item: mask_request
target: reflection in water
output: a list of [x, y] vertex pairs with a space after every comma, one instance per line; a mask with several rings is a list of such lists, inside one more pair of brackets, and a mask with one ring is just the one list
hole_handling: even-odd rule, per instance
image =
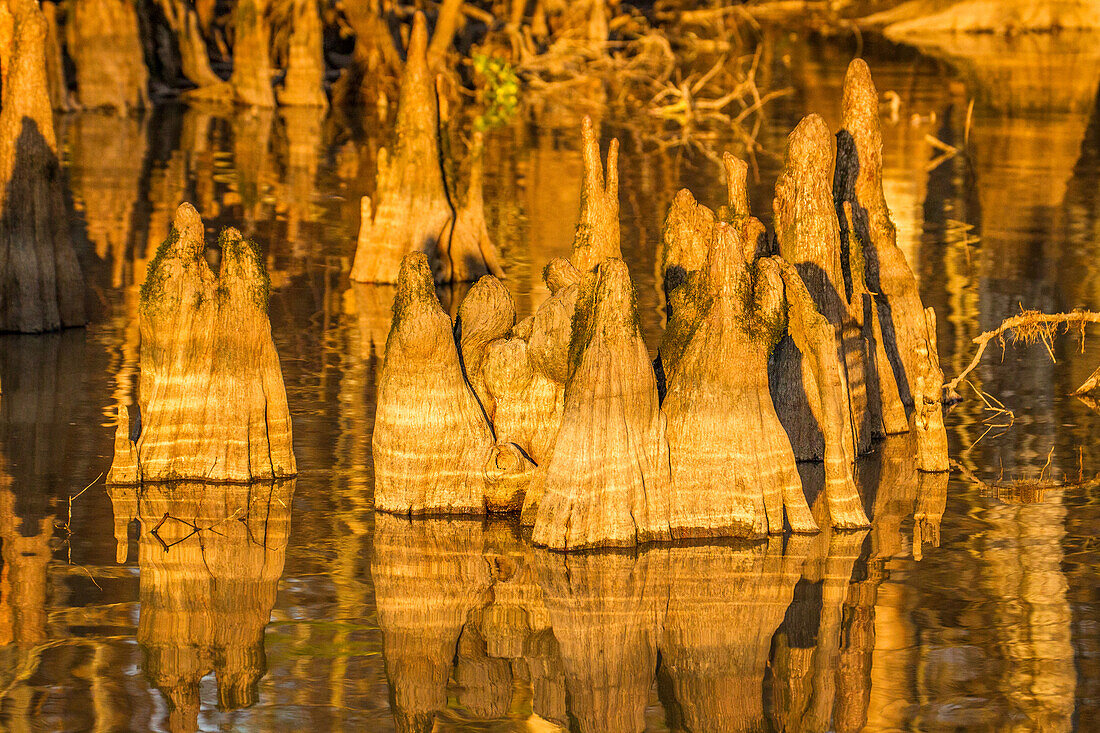
[[[470, 720], [556, 725], [564, 731], [646, 731], [654, 684], [670, 730], [862, 730], [870, 713], [877, 591], [889, 576], [886, 566], [892, 557], [905, 555], [938, 529], [946, 476], [929, 475], [929, 483], [918, 479], [911, 436], [897, 436], [861, 462], [861, 479], [872, 510], [873, 530], [770, 539], [760, 544], [650, 546], [635, 553], [606, 552], [563, 554], [533, 548], [506, 525], [465, 520], [413, 520], [377, 514], [372, 571], [398, 730], [428, 731]], [[921, 525], [908, 525], [915, 511], [922, 511]], [[903, 523], [917, 532], [908, 542]], [[825, 511], [820, 499], [814, 512]]]
[[292, 479], [274, 484], [218, 485], [187, 482], [130, 487], [113, 486], [109, 489], [114, 513], [117, 562], [127, 561], [130, 523], [137, 522], [141, 614], [136, 638], [144, 651], [144, 671], [153, 686], [166, 696], [170, 708], [168, 728], [173, 731], [196, 730], [200, 711], [200, 682], [210, 671], [216, 676], [218, 709], [233, 710], [255, 704], [258, 682], [265, 672], [264, 631], [275, 603], [277, 586], [283, 570], [290, 528], [290, 509], [295, 483]]
[[[388, 333], [393, 292], [348, 283], [361, 196], [371, 194], [384, 127], [350, 115], [289, 111], [249, 116], [214, 107], [163, 107], [138, 118], [79, 114], [58, 118], [59, 147], [76, 210], [74, 238], [96, 307], [88, 329], [0, 340], [0, 725], [17, 730], [285, 729], [352, 730], [604, 729], [615, 724], [655, 731], [784, 727], [815, 729], [1094, 729], [1100, 717], [1096, 528], [1100, 519], [1085, 488], [1049, 489], [1039, 504], [1024, 506], [986, 495], [970, 482], [916, 473], [911, 450], [887, 442], [860, 464], [857, 478], [873, 528], [863, 536], [826, 535], [754, 545], [691, 545], [574, 558], [536, 551], [506, 523], [410, 522], [372, 514], [372, 437], [375, 385]], [[1023, 306], [1054, 310], [1099, 306], [1100, 134], [1093, 46], [1064, 43], [1062, 57], [996, 51], [997, 75], [866, 38], [878, 88], [900, 95], [899, 117], [884, 108], [884, 183], [903, 249], [921, 281], [923, 300], [937, 307], [944, 371], [957, 374], [971, 356], [970, 338]], [[140, 534], [126, 564], [117, 565], [112, 501], [99, 484], [67, 503], [110, 464], [112, 415], [135, 395], [138, 287], [179, 202], [192, 200], [212, 228], [251, 225], [272, 273], [271, 319], [292, 410], [301, 476], [294, 487], [293, 535], [288, 534], [289, 487], [273, 499], [224, 499], [218, 487], [179, 501], [155, 492], [118, 510], [120, 538], [133, 511], [142, 514]], [[1064, 396], [1097, 366], [1093, 337], [1082, 356], [1072, 335], [1056, 343], [1054, 365], [1041, 347], [992, 354], [973, 381], [1013, 409], [1015, 423], [984, 436], [982, 405], [971, 397], [949, 416], [953, 454], [982, 481], [1038, 477], [1072, 477], [1085, 486], [1098, 470], [1093, 450], [1100, 417]], [[568, 252], [579, 204], [578, 120], [561, 108], [486, 135], [486, 214], [522, 319], [547, 297], [538, 271], [548, 258]], [[604, 137], [620, 136], [622, 238], [651, 357], [664, 327], [655, 257], [662, 219], [674, 193], [686, 185], [711, 207], [727, 194], [717, 166], [691, 156], [651, 150], [604, 118]], [[775, 152], [801, 116], [814, 110], [837, 129], [841, 80], [854, 48], [790, 40], [773, 36], [759, 71], [797, 92], [777, 103], [759, 141]], [[205, 529], [165, 552], [151, 532], [167, 511]], [[780, 162], [760, 153], [752, 209], [768, 213]], [[192, 529], [168, 518], [156, 532], [169, 545]], [[1044, 109], [1007, 104], [1037, 90], [1041, 78]], [[811, 465], [803, 478], [812, 499], [822, 480]], [[944, 160], [928, 134], [961, 149]], [[441, 292], [444, 308], [452, 314], [463, 293]], [[1016, 38], [1017, 52], [1043, 39]]]

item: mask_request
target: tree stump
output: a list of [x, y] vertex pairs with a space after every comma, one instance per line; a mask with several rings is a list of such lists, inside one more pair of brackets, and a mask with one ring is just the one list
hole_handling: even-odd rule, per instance
[[272, 340], [267, 313], [269, 280], [258, 248], [231, 228], [223, 231], [220, 238], [221, 259], [218, 273], [213, 272], [204, 257], [203, 223], [192, 206], [183, 203], [177, 211], [171, 234], [158, 250], [142, 288], [139, 316], [141, 339], [139, 398], [136, 411], [121, 407], [115, 441], [115, 456], [107, 483], [138, 483], [185, 479], [219, 482], [244, 482], [293, 476], [297, 473], [292, 447], [291, 424], [278, 357]]

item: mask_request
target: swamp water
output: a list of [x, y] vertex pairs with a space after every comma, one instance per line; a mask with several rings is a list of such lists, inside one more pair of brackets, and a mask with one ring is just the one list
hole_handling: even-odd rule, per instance
[[[250, 114], [163, 107], [141, 120], [82, 113], [59, 121], [78, 247], [97, 309], [91, 326], [50, 336], [0, 336], [0, 546], [0, 725], [11, 730], [553, 730], [556, 722], [584, 730], [888, 729], [1089, 730], [1100, 726], [1100, 595], [1097, 591], [1100, 507], [1092, 498], [1100, 462], [1089, 436], [1100, 428], [1100, 415], [1068, 394], [1100, 362], [1100, 342], [1065, 335], [1051, 346], [992, 349], [970, 382], [1012, 412], [989, 410], [971, 387], [946, 419], [957, 470], [949, 478], [917, 475], [911, 447], [887, 441], [859, 467], [872, 530], [736, 544], [657, 546], [638, 552], [563, 555], [532, 549], [510, 522], [408, 521], [372, 513], [371, 425], [394, 288], [348, 283], [362, 195], [372, 189], [377, 125], [300, 111]], [[902, 100], [896, 121], [884, 120], [886, 194], [925, 303], [937, 308], [942, 366], [949, 379], [970, 362], [973, 337], [1024, 307], [1048, 311], [1100, 307], [1100, 57], [1092, 41], [1041, 49], [1050, 39], [1023, 38], [1006, 48], [975, 47], [933, 57], [894, 47], [865, 49], [879, 89]], [[69, 501], [110, 466], [115, 408], [131, 401], [138, 354], [137, 309], [139, 284], [179, 202], [193, 201], [211, 227], [235, 225], [264, 247], [272, 282], [270, 313], [291, 407], [300, 477], [274, 486], [104, 489], [102, 479]], [[549, 107], [536, 119], [493, 131], [486, 142], [486, 207], [521, 318], [545, 298], [541, 265], [569, 252], [580, 190], [579, 116]], [[623, 249], [637, 288], [647, 343], [655, 353], [664, 319], [655, 271], [662, 219], [675, 192], [685, 185], [712, 207], [725, 197], [719, 166], [703, 156], [657, 151], [611, 119], [603, 120], [603, 137], [619, 136]], [[754, 212], [767, 222], [785, 134], [809, 111], [838, 126], [841, 82], [851, 51], [782, 36], [771, 43], [770, 82], [794, 91], [774, 104], [758, 138], [763, 146], [751, 194]], [[806, 465], [803, 476], [813, 493], [817, 468]], [[452, 311], [461, 292], [440, 292]]]

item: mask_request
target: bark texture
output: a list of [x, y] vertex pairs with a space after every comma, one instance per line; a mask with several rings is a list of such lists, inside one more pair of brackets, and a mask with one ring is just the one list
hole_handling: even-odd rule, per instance
[[753, 536], [784, 531], [784, 510], [795, 532], [817, 531], [806, 502], [789, 439], [777, 417], [769, 389], [768, 360], [785, 331], [787, 319], [783, 280], [773, 260], [754, 261], [755, 242], [763, 226], [749, 218], [741, 229], [723, 223], [714, 228], [706, 262], [697, 275], [691, 307], [698, 314], [692, 332], [673, 371], [662, 408], [668, 419], [668, 438], [672, 469], [671, 526], [675, 537], [703, 537], [729, 535]]
[[488, 420], [492, 421], [495, 413], [495, 403], [485, 384], [484, 369], [487, 348], [490, 343], [509, 334], [515, 324], [515, 304], [507, 288], [495, 277], [486, 274], [473, 286], [461, 303], [455, 325], [455, 335], [459, 345], [463, 369], [467, 381], [483, 407]]
[[[522, 486], [531, 463], [517, 450], [508, 445], [496, 446], [491, 426], [465, 376], [449, 317], [441, 309], [426, 256], [415, 251], [403, 259], [394, 308], [394, 316], [379, 384], [373, 441], [375, 468], [375, 508], [397, 514], [475, 514], [518, 507], [517, 491], [522, 497]], [[481, 349], [473, 337], [468, 343], [471, 356]], [[472, 301], [469, 312], [478, 310]]]
[[81, 325], [85, 322], [84, 282], [80, 267], [71, 243], [46, 73], [45, 48], [47, 21], [35, 0], [8, 0], [0, 9], [8, 18], [10, 33], [0, 49], [0, 67], [2, 71], [2, 98], [0, 102], [0, 259], [0, 330], [34, 333]]
[[171, 233], [151, 263], [142, 291], [139, 312], [141, 340], [139, 395], [137, 410], [123, 406], [119, 411], [114, 462], [107, 482], [123, 484], [185, 479], [220, 482], [243, 482], [296, 475], [289, 413], [278, 357], [272, 340], [267, 312], [269, 281], [258, 248], [229, 228], [220, 237], [221, 261], [216, 275], [204, 259], [203, 223], [192, 206], [183, 203], [177, 211]]
[[[796, 268], [816, 308], [834, 328], [834, 349], [843, 366], [841, 386], [845, 417], [843, 428], [851, 457], [869, 450], [874, 424], [880, 422], [868, 407], [866, 384], [866, 351], [861, 324], [863, 313], [862, 296], [851, 292], [850, 266], [842, 250], [839, 226], [831, 194], [830, 176], [833, 168], [832, 140], [827, 125], [816, 114], [802, 120], [789, 137], [784, 169], [777, 183], [774, 203], [775, 225], [781, 256]], [[823, 428], [811, 408], [812, 374], [811, 357], [801, 352], [792, 339], [786, 339], [778, 346], [773, 377], [777, 412], [790, 436], [796, 457], [800, 460], [822, 460], [826, 448]]]
[[[865, 284], [873, 296], [875, 356], [884, 416], [891, 414], [890, 402], [900, 399], [908, 416], [916, 406], [922, 417], [917, 424], [922, 470], [947, 470], [946, 436], [941, 417], [933, 413], [942, 409], [942, 373], [939, 368], [934, 314], [929, 320], [922, 303], [916, 280], [896, 240], [896, 231], [887, 207], [882, 185], [882, 138], [878, 114], [878, 95], [866, 63], [858, 58], [850, 64], [844, 82], [842, 130], [838, 134], [838, 159], [834, 184], [835, 205], [849, 204], [852, 224], [847, 236], [852, 251], [863, 256]], [[849, 231], [846, 215], [840, 219]], [[887, 432], [898, 432], [888, 426]]]
[[634, 291], [625, 263], [610, 258], [586, 278], [577, 306], [570, 346], [570, 371], [566, 385], [563, 418], [545, 474], [544, 494], [539, 505], [532, 536], [534, 542], [557, 550], [601, 546], [628, 546], [669, 537], [669, 458], [664, 418], [658, 405], [656, 380], [640, 330]]
[[68, 26], [68, 50], [74, 63], [78, 100], [84, 109], [108, 108], [122, 114], [148, 107], [148, 73], [143, 54], [137, 11], [132, 0], [77, 0], [71, 5]]
[[582, 152], [584, 167], [584, 180], [582, 185], [580, 218], [575, 234], [571, 262], [580, 273], [589, 273], [607, 258], [621, 258], [618, 189], [618, 140], [613, 138], [608, 147], [606, 173], [600, 158], [599, 139], [590, 117], [586, 116], [582, 124]]

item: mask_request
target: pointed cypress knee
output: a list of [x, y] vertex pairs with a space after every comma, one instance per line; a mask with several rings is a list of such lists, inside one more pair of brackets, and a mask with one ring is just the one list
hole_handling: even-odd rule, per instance
[[539, 505], [532, 536], [534, 542], [557, 550], [603, 546], [626, 546], [669, 537], [669, 461], [664, 419], [659, 409], [655, 376], [639, 326], [634, 290], [625, 263], [617, 259], [608, 259], [586, 278], [574, 318], [563, 418], [544, 479], [544, 495]]
[[[866, 342], [862, 332], [863, 299], [852, 300], [849, 266], [842, 250], [840, 232], [831, 195], [831, 174], [833, 166], [832, 136], [823, 120], [815, 114], [802, 120], [789, 136], [784, 169], [777, 182], [774, 202], [775, 226], [781, 257], [797, 270], [816, 309], [832, 325], [836, 353], [842, 366], [841, 377], [846, 416], [843, 427], [852, 458], [869, 450], [876, 417], [868, 407], [866, 385]], [[790, 436], [798, 460], [821, 460], [824, 456], [824, 434], [810, 407], [807, 358], [789, 338], [781, 344], [775, 360], [773, 376], [777, 411]]]
[[281, 371], [267, 316], [269, 283], [261, 255], [255, 244], [245, 241], [236, 230], [228, 229], [221, 234], [221, 265], [216, 275], [204, 259], [203, 223], [190, 204], [180, 205], [169, 237], [158, 249], [142, 287], [139, 317], [141, 343], [138, 411], [120, 408], [115, 445], [115, 458], [107, 483], [131, 483], [186, 479], [220, 482], [245, 482], [294, 476], [296, 471], [290, 418]]

